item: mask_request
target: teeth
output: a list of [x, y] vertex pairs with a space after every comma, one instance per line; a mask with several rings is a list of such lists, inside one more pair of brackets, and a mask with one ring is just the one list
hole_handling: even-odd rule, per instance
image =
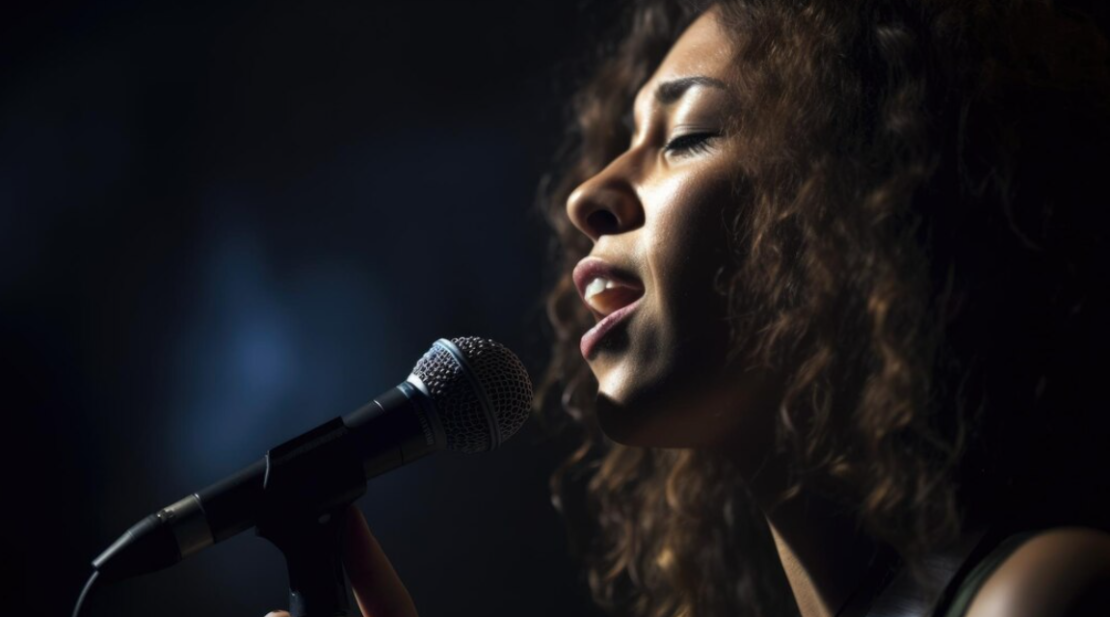
[[603, 277], [598, 277], [590, 281], [585, 290], [585, 298], [589, 299], [605, 290], [617, 287], [616, 283]]

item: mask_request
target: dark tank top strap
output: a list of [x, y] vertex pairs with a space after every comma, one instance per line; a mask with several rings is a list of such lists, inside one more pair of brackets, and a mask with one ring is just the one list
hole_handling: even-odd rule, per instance
[[1026, 541], [1035, 535], [1037, 531], [1026, 531], [1009, 535], [999, 541], [997, 537], [988, 543], [984, 542], [969, 557], [946, 589], [933, 613], [933, 617], [963, 617], [966, 613], [976, 595], [985, 582], [1004, 561], [1019, 547]]
[[928, 617], [935, 614], [934, 610], [945, 597], [945, 593], [959, 577], [959, 572], [983, 544], [985, 532], [966, 533], [961, 541], [943, 551], [939, 551], [923, 559], [915, 574], [898, 559], [888, 560], [866, 577], [857, 590], [841, 610], [837, 613], [837, 617]]

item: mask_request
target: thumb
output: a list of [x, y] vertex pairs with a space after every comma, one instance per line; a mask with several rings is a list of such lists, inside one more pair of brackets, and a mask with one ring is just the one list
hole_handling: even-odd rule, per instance
[[360, 510], [352, 505], [346, 510], [343, 543], [343, 562], [363, 617], [417, 617], [417, 612], [410, 596], [379, 544], [372, 534]]

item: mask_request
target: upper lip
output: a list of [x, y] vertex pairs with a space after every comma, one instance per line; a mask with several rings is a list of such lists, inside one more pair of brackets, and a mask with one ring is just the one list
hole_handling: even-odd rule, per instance
[[586, 257], [578, 263], [573, 272], [573, 280], [580, 296], [590, 309], [604, 316], [622, 307], [620, 306], [610, 307], [606, 310], [599, 309], [586, 300], [586, 289], [590, 282], [597, 278], [604, 278], [613, 282], [617, 285], [635, 291], [634, 297], [629, 298], [622, 306], [629, 304], [642, 295], [644, 287], [641, 281], [630, 270], [616, 266], [598, 257]]

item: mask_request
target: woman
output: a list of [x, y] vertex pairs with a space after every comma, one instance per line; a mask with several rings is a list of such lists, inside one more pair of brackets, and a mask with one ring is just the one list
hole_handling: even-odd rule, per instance
[[[1110, 613], [1110, 536], [1103, 531], [1104, 457], [1097, 446], [1108, 434], [1094, 393], [1103, 362], [1091, 361], [1107, 339], [1098, 292], [1106, 288], [1106, 272], [1098, 260], [1107, 216], [1092, 191], [1106, 167], [1106, 42], [1091, 25], [1045, 2], [738, 0], [704, 6], [644, 5], [636, 10], [630, 30], [575, 101], [579, 127], [565, 172], [550, 185], [552, 220], [565, 251], [566, 274], [552, 292], [550, 310], [558, 341], [546, 384], [585, 439], [553, 485], [569, 516], [585, 510], [589, 581], [598, 602], [621, 615], [1069, 615]], [[358, 514], [352, 514], [348, 569], [365, 615], [413, 615], [413, 604]]]

